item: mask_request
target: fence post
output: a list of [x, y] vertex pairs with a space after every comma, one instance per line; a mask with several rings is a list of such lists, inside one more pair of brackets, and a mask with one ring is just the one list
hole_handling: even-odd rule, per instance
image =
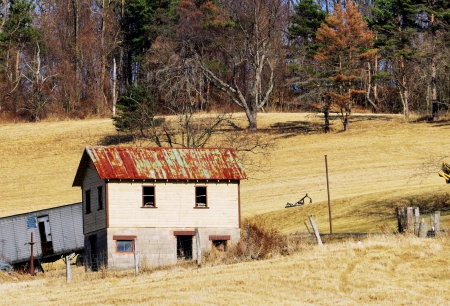
[[72, 279], [71, 266], [70, 261], [71, 261], [70, 257], [71, 257], [70, 255], [66, 255], [65, 257], [66, 269], [66, 279], [67, 283], [70, 283]]
[[419, 237], [421, 238], [425, 238], [427, 237], [428, 229], [428, 223], [423, 220], [422, 221], [420, 224], [419, 231]]
[[137, 238], [134, 238], [134, 247], [133, 251], [134, 255], [135, 275], [137, 276], [139, 273], [139, 262], [138, 249]]
[[319, 245], [323, 245], [321, 239], [320, 235], [317, 228], [314, 220], [312, 216], [309, 216], [309, 218], [310, 222], [315, 234], [317, 240]]
[[408, 232], [412, 233], [414, 230], [413, 212], [413, 208], [411, 207], [407, 207], [407, 224], [406, 228]]
[[405, 207], [397, 207], [397, 211], [398, 227], [398, 231], [399, 233], [403, 233], [405, 230]]
[[415, 222], [420, 223], [420, 216], [419, 207], [416, 207], [414, 208]]
[[200, 237], [199, 230], [197, 227], [195, 230], [196, 235], [196, 239], [197, 257], [197, 263], [198, 267], [201, 267], [201, 256], [202, 258], [201, 250]]
[[440, 228], [440, 211], [436, 211], [435, 213], [434, 220], [434, 228], [435, 236], [436, 238], [439, 234]]

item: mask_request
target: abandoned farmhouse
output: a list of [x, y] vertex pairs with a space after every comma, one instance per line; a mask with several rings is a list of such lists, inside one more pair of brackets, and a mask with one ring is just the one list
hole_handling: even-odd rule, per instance
[[214, 247], [225, 249], [240, 239], [240, 181], [247, 178], [245, 172], [233, 149], [223, 148], [209, 148], [187, 149], [113, 146], [109, 147], [93, 146], [85, 148], [72, 185], [81, 188], [82, 197], [84, 245], [87, 264], [94, 269], [102, 264], [114, 269], [125, 269], [134, 267], [135, 256], [138, 255], [140, 265], [154, 266], [172, 264], [183, 259], [195, 259], [198, 245], [202, 251], [207, 251]]

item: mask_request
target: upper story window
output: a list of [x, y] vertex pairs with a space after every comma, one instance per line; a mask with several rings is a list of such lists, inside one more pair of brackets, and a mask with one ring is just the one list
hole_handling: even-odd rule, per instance
[[156, 208], [155, 195], [155, 187], [153, 186], [144, 186], [143, 189], [143, 202], [142, 207], [147, 207]]
[[195, 201], [195, 207], [207, 207], [207, 187], [205, 186], [196, 186]]
[[92, 213], [91, 212], [91, 192], [90, 190], [86, 190], [85, 193], [85, 203], [86, 207], [85, 205], [86, 211], [85, 209], [86, 214]]
[[102, 186], [98, 186], [100, 187], [97, 187], [98, 205], [98, 210], [102, 210], [103, 208], [103, 190]]

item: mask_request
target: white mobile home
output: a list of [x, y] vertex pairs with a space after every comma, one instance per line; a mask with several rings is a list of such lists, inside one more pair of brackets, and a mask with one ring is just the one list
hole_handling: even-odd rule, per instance
[[224, 249], [240, 240], [240, 180], [247, 178], [242, 166], [233, 149], [189, 149], [130, 147], [97, 147], [85, 147], [73, 185], [81, 187], [83, 198], [83, 230], [85, 237], [85, 250], [93, 270], [101, 263], [111, 268], [133, 268], [136, 245], [141, 264], [155, 266], [175, 263], [182, 259], [195, 259], [197, 245], [203, 250], [209, 250], [213, 247]]
[[34, 257], [42, 262], [51, 262], [60, 259], [61, 255], [65, 255], [73, 253], [82, 253], [84, 246], [84, 238], [82, 228], [82, 203], [77, 203], [36, 211], [0, 218], [0, 261], [15, 265], [26, 262], [30, 260], [31, 252], [30, 244], [31, 240], [31, 234], [33, 234], [34, 250]]

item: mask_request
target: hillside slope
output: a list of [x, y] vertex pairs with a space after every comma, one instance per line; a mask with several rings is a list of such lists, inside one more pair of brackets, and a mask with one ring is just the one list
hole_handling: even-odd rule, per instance
[[[302, 224], [308, 215], [314, 215], [321, 231], [328, 231], [327, 194], [324, 155], [327, 155], [331, 198], [335, 231], [380, 231], [380, 220], [387, 220], [390, 226], [395, 223], [392, 214], [396, 203], [414, 204], [414, 199], [424, 195], [443, 194], [450, 191], [444, 180], [437, 175], [442, 157], [449, 155], [446, 139], [450, 133], [450, 125], [439, 123], [404, 123], [395, 116], [356, 115], [352, 120], [349, 133], [340, 132], [340, 123], [336, 118], [332, 121], [335, 130], [328, 134], [321, 133], [322, 117], [312, 114], [277, 114], [260, 114], [259, 119], [260, 134], [273, 144], [268, 155], [247, 155], [245, 160], [253, 165], [248, 167], [250, 179], [242, 182], [241, 189], [242, 215], [248, 217], [258, 214], [267, 214], [281, 230], [288, 231], [307, 230]], [[84, 146], [100, 144], [104, 137], [117, 135], [110, 119], [98, 120], [5, 124], [0, 125], [2, 149], [0, 153], [1, 183], [0, 217], [13, 214], [81, 201], [80, 190], [71, 186]], [[314, 201], [302, 207], [284, 209], [286, 202], [295, 202], [307, 193]], [[236, 116], [236, 124], [245, 127], [245, 121], [240, 113]], [[378, 213], [376, 207], [381, 207], [382, 212]]]

